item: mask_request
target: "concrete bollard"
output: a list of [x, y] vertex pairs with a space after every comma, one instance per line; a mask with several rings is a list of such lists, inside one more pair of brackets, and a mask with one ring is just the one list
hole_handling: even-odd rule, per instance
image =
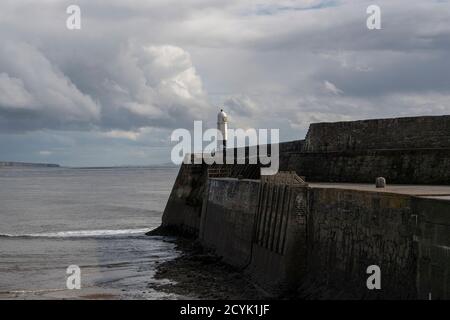
[[383, 177], [377, 177], [376, 180], [376, 188], [385, 188], [386, 186], [386, 179]]

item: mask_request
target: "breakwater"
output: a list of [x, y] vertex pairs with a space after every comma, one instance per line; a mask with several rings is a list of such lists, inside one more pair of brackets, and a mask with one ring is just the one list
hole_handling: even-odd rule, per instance
[[[450, 175], [450, 139], [445, 138], [450, 132], [450, 116], [373, 120], [312, 125], [305, 139], [280, 145], [280, 174], [258, 177], [256, 165], [182, 165], [164, 213], [162, 226], [196, 237], [203, 246], [212, 250], [226, 262], [241, 269], [259, 285], [270, 293], [310, 298], [389, 299], [450, 299], [450, 288], [447, 284], [450, 276]], [[369, 290], [367, 286], [367, 266], [376, 265], [381, 269], [382, 285], [381, 290]], [[387, 177], [388, 187], [380, 190], [373, 185], [376, 176]], [[415, 186], [391, 186], [390, 183], [402, 183]], [[438, 189], [430, 184], [444, 185]], [[388, 137], [398, 137], [395, 142]]]

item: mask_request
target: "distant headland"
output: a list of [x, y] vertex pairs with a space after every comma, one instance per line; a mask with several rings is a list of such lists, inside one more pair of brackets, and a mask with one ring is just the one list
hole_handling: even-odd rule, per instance
[[61, 166], [57, 164], [43, 163], [34, 163], [18, 162], [14, 162], [0, 161], [0, 167], [42, 167], [57, 168]]

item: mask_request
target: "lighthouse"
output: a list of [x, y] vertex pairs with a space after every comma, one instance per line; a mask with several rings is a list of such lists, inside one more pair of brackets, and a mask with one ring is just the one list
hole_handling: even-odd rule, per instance
[[218, 114], [217, 125], [218, 132], [219, 131], [220, 131], [222, 136], [222, 140], [218, 140], [218, 146], [217, 150], [220, 152], [226, 149], [228, 135], [227, 137], [227, 129], [228, 122], [227, 115], [222, 108]]

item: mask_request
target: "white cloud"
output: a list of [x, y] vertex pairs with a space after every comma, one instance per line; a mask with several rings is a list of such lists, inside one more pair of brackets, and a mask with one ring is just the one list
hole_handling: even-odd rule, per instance
[[33, 108], [33, 98], [29, 92], [25, 88], [22, 80], [17, 78], [11, 77], [6, 73], [2, 72], [4, 73], [0, 73], [0, 104], [6, 108]]
[[[78, 122], [95, 121], [100, 115], [100, 106], [89, 96], [84, 94], [55, 66], [47, 59], [43, 53], [33, 46], [19, 41], [5, 41], [0, 48], [0, 71], [3, 71], [0, 80], [0, 91], [9, 90], [1, 100], [0, 109], [9, 106], [31, 111], [38, 116], [43, 125], [52, 126], [52, 121], [56, 120], [58, 124]], [[31, 127], [35, 124], [30, 117]]]
[[104, 136], [110, 138], [128, 139], [131, 140], [135, 141], [139, 138], [140, 134], [140, 132], [127, 131], [117, 130], [113, 130], [108, 132], [103, 133]]
[[113, 64], [106, 71], [110, 80], [115, 84], [114, 88], [121, 88], [117, 92], [117, 98], [110, 102], [116, 110], [125, 109], [136, 115], [144, 117], [142, 120], [144, 125], [164, 126], [177, 121], [179, 116], [187, 119], [194, 119], [209, 106], [202, 82], [194, 67], [189, 53], [179, 47], [166, 45], [158, 46], [149, 46], [130, 42], [122, 48], [116, 57]]
[[343, 93], [343, 91], [338, 88], [332, 83], [328, 81], [324, 81], [324, 89], [329, 92], [334, 93], [332, 94], [338, 95]]
[[[280, 128], [282, 139], [302, 138], [310, 122], [347, 120], [395, 116], [450, 113], [450, 65], [448, 61], [450, 30], [448, 22], [449, 1], [433, 1], [381, 0], [377, 3], [382, 8], [383, 30], [373, 32], [366, 29], [366, 9], [371, 1], [271, 0], [240, 1], [236, 0], [195, 0], [189, 1], [165, 0], [139, 1], [101, 0], [97, 1], [79, 0], [82, 11], [82, 30], [71, 32], [65, 28], [66, 13], [63, 1], [1, 1], [0, 9], [0, 129], [3, 133], [69, 129], [79, 132], [67, 152], [76, 144], [104, 143], [104, 139], [116, 139], [107, 142], [136, 147], [144, 142], [154, 145], [169, 145], [166, 138], [172, 128], [192, 128], [193, 119], [207, 120], [209, 126], [214, 126], [218, 106], [223, 104], [229, 113], [232, 127]], [[44, 146], [32, 150], [54, 150], [43, 141]], [[144, 128], [161, 129], [156, 136]]]

